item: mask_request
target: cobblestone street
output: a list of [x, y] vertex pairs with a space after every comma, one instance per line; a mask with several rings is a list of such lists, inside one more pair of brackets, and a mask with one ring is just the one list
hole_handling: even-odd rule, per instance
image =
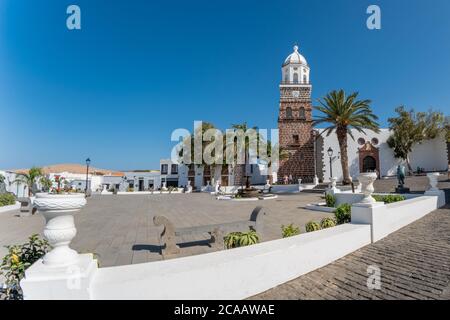
[[[373, 244], [367, 246], [333, 263], [253, 297], [251, 299], [450, 299], [450, 207], [448, 204], [445, 208], [437, 210], [387, 237]], [[367, 286], [367, 268], [374, 265], [381, 269], [381, 290], [370, 290]]]

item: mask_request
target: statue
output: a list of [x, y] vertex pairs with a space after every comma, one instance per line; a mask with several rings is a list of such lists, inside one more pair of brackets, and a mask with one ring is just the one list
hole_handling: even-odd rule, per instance
[[405, 168], [403, 166], [399, 165], [398, 165], [397, 169], [397, 173], [398, 185], [399, 187], [403, 187], [404, 186], [405, 172]]
[[405, 171], [405, 167], [401, 165], [398, 165], [397, 168], [397, 173], [398, 187], [395, 189], [397, 193], [407, 193], [410, 191], [409, 188], [405, 188], [404, 186], [405, 182], [405, 175], [406, 175]]

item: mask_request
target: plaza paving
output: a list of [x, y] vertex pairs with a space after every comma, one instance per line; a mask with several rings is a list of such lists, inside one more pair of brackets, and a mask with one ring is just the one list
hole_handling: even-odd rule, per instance
[[[153, 215], [164, 215], [172, 221], [176, 227], [185, 227], [212, 224], [242, 220], [248, 220], [251, 212], [257, 205], [264, 207], [268, 214], [265, 221], [265, 240], [271, 240], [281, 238], [281, 225], [293, 223], [299, 226], [304, 230], [304, 225], [311, 220], [319, 221], [330, 214], [302, 209], [305, 204], [320, 200], [320, 195], [307, 193], [287, 195], [280, 195], [278, 199], [270, 200], [245, 202], [223, 201], [215, 200], [214, 196], [203, 193], [192, 194], [126, 195], [94, 196], [88, 199], [88, 203], [75, 217], [77, 229], [77, 234], [70, 246], [82, 253], [92, 252], [97, 254], [101, 266], [112, 266], [153, 261], [161, 259], [158, 235], [163, 228], [153, 226]], [[41, 233], [44, 227], [44, 218], [38, 213], [30, 217], [18, 217], [18, 211], [0, 214], [0, 258], [6, 253], [5, 245], [23, 243], [30, 234]], [[210, 237], [206, 234], [195, 237], [190, 235], [179, 239], [182, 243], [180, 256], [185, 256], [210, 252], [214, 250], [207, 241]]]
[[[266, 240], [281, 238], [281, 225], [292, 223], [301, 226], [303, 233], [305, 223], [311, 220], [319, 220], [329, 214], [302, 209], [307, 203], [320, 201], [320, 194], [306, 193], [279, 196], [276, 200], [249, 202], [216, 201], [210, 194], [195, 194], [98, 196], [89, 197], [88, 204], [76, 216], [77, 234], [71, 246], [79, 252], [93, 252], [97, 254], [101, 266], [110, 266], [161, 260], [158, 236], [160, 230], [154, 226], [152, 220], [154, 215], [166, 215], [178, 228], [248, 219], [250, 213], [256, 205], [263, 205], [268, 211], [265, 230]], [[363, 248], [333, 263], [256, 296], [251, 299], [450, 299], [450, 206], [438, 210], [396, 232], [384, 239]], [[0, 246], [24, 242], [30, 234], [43, 232], [44, 218], [39, 214], [29, 217], [18, 217], [18, 211], [0, 214]], [[182, 244], [180, 257], [213, 251], [205, 235], [196, 238], [186, 237], [179, 239]], [[368, 265], [377, 265], [381, 271], [381, 290], [369, 290], [366, 285]], [[424, 177], [410, 177], [405, 185], [413, 192], [423, 192], [428, 186], [428, 179]], [[394, 191], [397, 179], [384, 179], [375, 181], [375, 191], [380, 192]], [[441, 176], [439, 187], [446, 190], [448, 204], [450, 193], [450, 180]], [[7, 252], [3, 247], [0, 251], [0, 258]]]

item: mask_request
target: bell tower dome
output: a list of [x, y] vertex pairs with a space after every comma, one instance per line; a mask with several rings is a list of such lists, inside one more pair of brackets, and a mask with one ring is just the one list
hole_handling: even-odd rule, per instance
[[289, 84], [309, 84], [309, 75], [310, 69], [305, 58], [298, 51], [298, 47], [296, 44], [294, 47], [294, 52], [289, 55], [285, 60], [282, 66], [282, 83]]
[[292, 177], [296, 181], [300, 178], [305, 182], [312, 182], [315, 176], [314, 153], [314, 147], [312, 127], [312, 109], [311, 94], [312, 86], [310, 82], [310, 68], [304, 56], [299, 53], [299, 47], [295, 45], [292, 52], [284, 61], [282, 65], [282, 79], [279, 86], [280, 92], [279, 117], [278, 116], [279, 139], [280, 146], [290, 154], [289, 159], [281, 162], [278, 172], [278, 179], [281, 182], [285, 176]]

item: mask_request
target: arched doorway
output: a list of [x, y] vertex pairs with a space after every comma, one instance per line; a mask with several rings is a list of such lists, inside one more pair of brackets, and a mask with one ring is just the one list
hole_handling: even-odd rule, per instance
[[374, 172], [377, 168], [377, 166], [375, 158], [371, 156], [366, 156], [363, 160], [363, 167], [362, 171], [365, 172]]
[[359, 157], [359, 170], [361, 173], [368, 172], [377, 172], [380, 178], [381, 175], [379, 156], [379, 149], [370, 142], [366, 142], [358, 149]]

